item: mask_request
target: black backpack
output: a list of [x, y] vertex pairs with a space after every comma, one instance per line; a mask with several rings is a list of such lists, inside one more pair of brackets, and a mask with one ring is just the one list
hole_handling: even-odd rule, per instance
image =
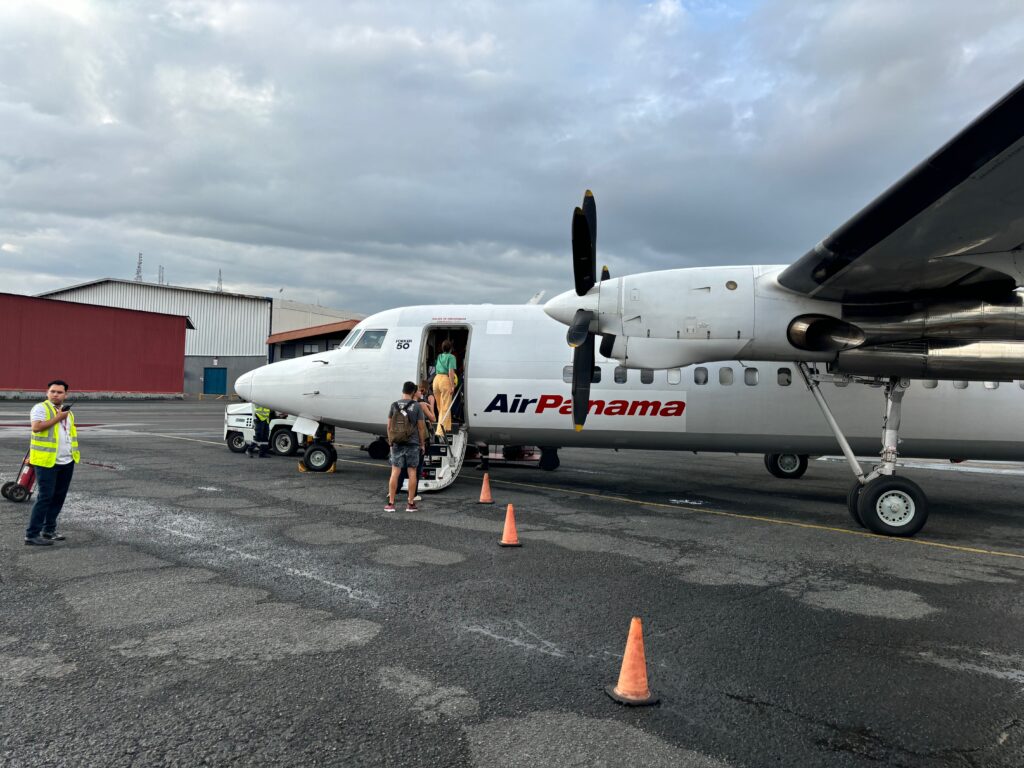
[[396, 403], [396, 411], [392, 417], [388, 437], [390, 443], [400, 445], [409, 443], [415, 433], [415, 425], [409, 415], [410, 407], [415, 404], [411, 401], [403, 401]]

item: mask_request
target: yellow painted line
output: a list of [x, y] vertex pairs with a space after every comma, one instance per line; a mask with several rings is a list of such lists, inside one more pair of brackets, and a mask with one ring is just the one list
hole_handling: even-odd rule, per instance
[[[874, 533], [812, 523], [785, 520], [755, 515], [728, 512], [700, 507], [692, 507], [640, 500], [554, 486], [526, 483], [492, 478], [491, 483], [569, 494], [639, 506], [646, 506], [778, 525], [829, 532], [895, 543], [899, 542], [963, 553], [1024, 560], [1023, 554], [936, 542], [923, 539], [885, 536]], [[372, 467], [389, 470], [389, 466], [373, 462], [338, 458], [338, 462]], [[153, 433], [149, 433], [153, 436], [224, 446], [223, 442], [215, 442]]]
[[639, 500], [553, 486], [525, 483], [492, 478], [492, 484], [499, 484], [567, 493], [626, 504], [655, 507], [696, 513], [814, 530], [818, 530], [890, 542], [900, 542], [966, 553], [1024, 560], [1024, 554], [949, 544], [915, 538], [895, 537], [831, 526], [716, 510], [700, 507], [692, 507]]

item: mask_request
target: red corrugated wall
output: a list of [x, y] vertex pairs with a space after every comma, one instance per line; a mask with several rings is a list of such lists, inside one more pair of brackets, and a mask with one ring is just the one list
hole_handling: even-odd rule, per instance
[[185, 330], [185, 317], [0, 293], [0, 390], [44, 390], [48, 381], [57, 378], [66, 379], [72, 391], [94, 391], [178, 393], [183, 390]]

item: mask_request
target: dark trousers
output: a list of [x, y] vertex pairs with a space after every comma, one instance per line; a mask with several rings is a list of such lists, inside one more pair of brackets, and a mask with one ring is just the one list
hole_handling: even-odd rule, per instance
[[43, 532], [52, 533], [56, 530], [57, 518], [61, 511], [71, 482], [75, 466], [74, 461], [70, 463], [47, 468], [36, 466], [37, 496], [31, 512], [29, 524], [25, 534], [26, 538], [34, 538]]

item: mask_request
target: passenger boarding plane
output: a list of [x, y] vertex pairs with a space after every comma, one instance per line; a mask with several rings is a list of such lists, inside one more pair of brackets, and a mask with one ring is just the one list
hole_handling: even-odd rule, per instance
[[[557, 468], [557, 448], [572, 446], [765, 453], [768, 470], [780, 477], [799, 477], [807, 467], [807, 456], [843, 452], [856, 478], [846, 500], [853, 520], [877, 533], [908, 536], [920, 531], [928, 516], [927, 499], [918, 484], [895, 474], [898, 454], [929, 458], [1023, 460], [1020, 419], [1024, 414], [1024, 350], [1024, 304], [1020, 291], [1024, 263], [1024, 82], [849, 221], [791, 265], [688, 268], [596, 279], [596, 204], [589, 190], [572, 217], [574, 288], [544, 305], [421, 306], [387, 310], [361, 321], [338, 350], [263, 366], [238, 378], [236, 390], [243, 398], [298, 415], [294, 429], [313, 438], [303, 459], [310, 469], [326, 469], [337, 454], [322, 437], [331, 425], [382, 436], [387, 409], [405, 379], [421, 379], [444, 338], [462, 353], [464, 418], [452, 435], [431, 449], [433, 468], [423, 490], [439, 490], [455, 480], [468, 444], [542, 445], [541, 467]], [[854, 456], [877, 452], [881, 431], [881, 451], [878, 465], [866, 473]], [[379, 437], [370, 455], [386, 456], [387, 444]], [[571, 364], [558, 324], [568, 325]]]

